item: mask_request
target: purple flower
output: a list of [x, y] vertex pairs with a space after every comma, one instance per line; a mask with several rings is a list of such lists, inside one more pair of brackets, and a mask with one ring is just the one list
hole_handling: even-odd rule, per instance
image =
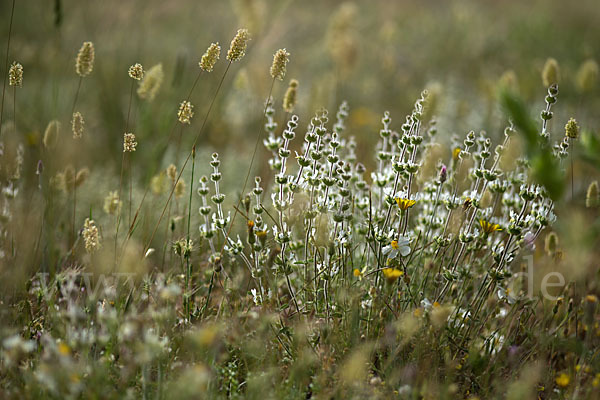
[[447, 167], [443, 164], [442, 163], [441, 169], [439, 175], [440, 184], [442, 184], [446, 181], [447, 177]]

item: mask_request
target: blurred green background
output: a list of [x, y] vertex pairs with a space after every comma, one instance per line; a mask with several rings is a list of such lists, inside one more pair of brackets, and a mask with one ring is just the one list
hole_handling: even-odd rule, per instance
[[[238, 27], [248, 27], [253, 38], [245, 58], [231, 67], [200, 142], [203, 154], [227, 149], [243, 170], [250, 156], [271, 79], [268, 72], [274, 51], [284, 46], [291, 54], [286, 80], [276, 83], [273, 94], [278, 111], [277, 120], [282, 123], [281, 99], [291, 77], [300, 80], [297, 112], [304, 127], [318, 107], [329, 108], [331, 120], [340, 101], [348, 100], [351, 111], [347, 130], [359, 143], [359, 158], [370, 163], [383, 111], [389, 110], [397, 130], [422, 89], [427, 88], [435, 95], [435, 113], [442, 139], [471, 130], [487, 130], [492, 137], [499, 137], [506, 122], [497, 101], [497, 90], [500, 84], [510, 84], [527, 102], [536, 118], [542, 108], [546, 89], [540, 75], [546, 59], [553, 56], [560, 65], [560, 96], [550, 128], [554, 135], [562, 137], [564, 124], [570, 115], [578, 119], [584, 129], [594, 129], [598, 124], [599, 84], [584, 88], [577, 85], [578, 70], [586, 60], [600, 59], [600, 9], [596, 0], [570, 1], [394, 1], [382, 0], [347, 2], [315, 0], [294, 1], [246, 0], [198, 1], [60, 1], [18, 0], [9, 59], [18, 61], [25, 67], [24, 87], [17, 92], [17, 135], [13, 138], [30, 144], [29, 179], [33, 179], [41, 135], [51, 119], [63, 121], [64, 146], [58, 152], [76, 164], [100, 167], [104, 176], [118, 176], [131, 81], [127, 74], [128, 67], [137, 61], [147, 68], [162, 62], [166, 77], [156, 98], [151, 102], [134, 99], [131, 124], [140, 144], [135, 159], [137, 178], [144, 183], [160, 168], [184, 156], [199, 129], [209, 103], [226, 66], [224, 55], [212, 74], [202, 76], [191, 99], [196, 111], [191, 126], [170, 136], [176, 111], [196, 77], [199, 58], [211, 42], [218, 41], [225, 52]], [[97, 61], [91, 76], [84, 78], [77, 108], [86, 118], [86, 140], [73, 148], [69, 127], [71, 106], [78, 80], [73, 67], [75, 58], [82, 41], [94, 41]], [[11, 0], [0, 2], [2, 45], [6, 43]], [[12, 97], [9, 90], [5, 106], [5, 121], [12, 119]], [[175, 146], [179, 133], [183, 144]], [[172, 144], [164, 151], [167, 140]]]
[[[561, 1], [365, 1], [361, 2], [236, 0], [210, 1], [54, 1], [18, 0], [9, 59], [21, 62], [25, 69], [25, 86], [18, 94], [19, 115], [18, 124], [26, 132], [42, 131], [49, 120], [68, 112], [77, 81], [73, 66], [76, 53], [84, 39], [93, 41], [96, 47], [96, 63], [93, 74], [84, 80], [80, 105], [99, 144], [119, 148], [127, 106], [129, 81], [126, 72], [129, 65], [139, 61], [147, 68], [162, 61], [165, 72], [165, 82], [153, 104], [141, 106], [139, 133], [142, 139], [164, 134], [161, 117], [173, 114], [195, 77], [199, 58], [211, 41], [218, 41], [225, 50], [238, 27], [248, 27], [253, 38], [246, 58], [232, 68], [219, 101], [222, 108], [211, 117], [210, 142], [216, 145], [233, 144], [225, 138], [249, 136], [244, 129], [260, 118], [260, 110], [270, 82], [268, 73], [272, 52], [284, 46], [291, 54], [287, 77], [300, 80], [299, 115], [309, 117], [318, 106], [334, 109], [341, 100], [348, 100], [354, 113], [352, 123], [369, 128], [355, 132], [358, 136], [374, 131], [383, 110], [391, 110], [393, 118], [402, 120], [423, 87], [434, 87], [441, 91], [444, 117], [450, 119], [455, 129], [489, 129], [495, 127], [489, 115], [495, 111], [489, 101], [500, 78], [510, 71], [524, 99], [542, 103], [544, 92], [540, 72], [546, 59], [551, 56], [558, 60], [561, 72], [559, 99], [563, 113], [572, 113], [581, 102], [597, 101], [598, 87], [583, 96], [576, 86], [576, 72], [584, 61], [600, 55], [600, 8], [595, 0], [572, 2]], [[202, 78], [191, 100], [196, 106], [195, 128], [225, 65], [222, 61], [212, 76]], [[7, 35], [11, 1], [2, 1], [2, 38]], [[286, 86], [286, 82], [276, 86], [274, 96], [279, 99]]]

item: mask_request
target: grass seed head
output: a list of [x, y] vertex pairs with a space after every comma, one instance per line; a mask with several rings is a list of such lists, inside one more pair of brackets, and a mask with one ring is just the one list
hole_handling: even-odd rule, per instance
[[77, 112], [73, 113], [72, 122], [71, 120], [72, 128], [73, 138], [78, 139], [82, 137], [84, 130], [84, 128], [85, 122], [81, 113], [77, 111]]
[[273, 57], [273, 62], [270, 71], [272, 78], [282, 81], [285, 76], [286, 70], [286, 66], [289, 60], [289, 54], [284, 47], [284, 49], [280, 49], [276, 51]]
[[211, 43], [211, 44], [201, 58], [199, 65], [202, 70], [206, 72], [212, 72], [214, 67], [216, 63], [220, 57], [221, 48], [218, 43]]
[[591, 59], [584, 62], [579, 69], [576, 76], [576, 81], [578, 89], [582, 92], [588, 92], [594, 89], [598, 82], [599, 68], [598, 64], [595, 60]]
[[589, 208], [597, 208], [600, 204], [600, 197], [599, 193], [598, 182], [597, 181], [593, 181], [588, 187], [586, 197], [586, 207]]
[[295, 107], [297, 96], [298, 81], [296, 79], [292, 79], [290, 82], [283, 99], [283, 108], [287, 113], [291, 113]]
[[185, 194], [185, 190], [186, 186], [184, 180], [180, 178], [175, 187], [174, 193], [176, 198], [180, 198]]
[[116, 215], [119, 211], [121, 209], [122, 203], [119, 198], [118, 191], [111, 191], [104, 199], [103, 210], [108, 214], [112, 215]]
[[250, 39], [249, 33], [247, 29], [239, 29], [236, 34], [231, 43], [227, 55], [227, 60], [231, 62], [240, 61], [244, 56], [247, 48], [247, 44]]
[[23, 68], [21, 64], [16, 62], [13, 62], [9, 70], [9, 85], [11, 86], [20, 87], [22, 86], [23, 76]]
[[43, 138], [43, 143], [45, 148], [49, 149], [53, 149], [58, 143], [60, 128], [61, 125], [59, 121], [55, 120], [51, 120], [47, 126]]
[[580, 130], [579, 126], [577, 122], [574, 118], [570, 118], [566, 124], [565, 127], [565, 136], [571, 139], [577, 139], [579, 135], [579, 130]]
[[179, 109], [177, 115], [179, 121], [184, 124], [189, 124], [191, 123], [191, 119], [194, 115], [193, 110], [193, 105], [188, 101], [181, 101]]
[[123, 148], [123, 152], [132, 152], [136, 151], [137, 143], [135, 134], [131, 133], [125, 133], [124, 136]]
[[100, 248], [100, 237], [99, 230], [95, 223], [93, 219], [86, 218], [83, 229], [82, 234], [84, 240], [85, 248], [88, 253], [93, 253]]
[[93, 43], [89, 41], [84, 42], [78, 53], [76, 61], [76, 72], [80, 77], [84, 77], [88, 75], [92, 72], [94, 66], [95, 56], [95, 51]]
[[559, 84], [559, 69], [558, 62], [553, 58], [548, 58], [543, 68], [542, 73], [542, 80], [545, 87], [549, 87], [554, 84]]
[[163, 82], [164, 76], [163, 68], [161, 62], [146, 71], [143, 78], [140, 82], [137, 92], [139, 97], [146, 100], [151, 101], [154, 99]]
[[131, 78], [139, 81], [142, 80], [142, 79], [144, 75], [144, 71], [142, 65], [138, 63], [135, 64], [129, 67], [128, 74]]

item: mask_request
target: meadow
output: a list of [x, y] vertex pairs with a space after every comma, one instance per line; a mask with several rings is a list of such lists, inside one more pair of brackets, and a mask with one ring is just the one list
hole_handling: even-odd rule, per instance
[[144, 398], [149, 399], [255, 398], [266, 399], [600, 399], [600, 250], [600, 115], [600, 8], [591, 0], [569, 4], [559, 1], [304, 1], [282, 0], [77, 2], [67, 1], [4, 0], [0, 5], [0, 72], [3, 78], [0, 127], [0, 397], [10, 399]]

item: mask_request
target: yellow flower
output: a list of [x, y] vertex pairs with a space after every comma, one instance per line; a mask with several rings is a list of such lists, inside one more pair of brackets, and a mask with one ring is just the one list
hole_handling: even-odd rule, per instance
[[454, 161], [458, 160], [458, 158], [461, 152], [461, 149], [458, 147], [454, 148], [454, 149], [452, 153], [452, 157]]
[[502, 231], [502, 228], [498, 225], [500, 224], [494, 224], [489, 222], [482, 219], [481, 218], [479, 222], [482, 229], [485, 234], [489, 234], [498, 231]]
[[391, 283], [395, 282], [396, 280], [404, 275], [404, 272], [400, 270], [393, 268], [383, 268], [383, 273], [387, 280]]
[[395, 200], [400, 210], [404, 211], [413, 206], [416, 204], [416, 200], [407, 199], [397, 197], [399, 198], [395, 198]]
[[567, 374], [563, 373], [560, 374], [560, 375], [556, 377], [555, 381], [558, 386], [563, 387], [563, 388], [568, 386], [570, 382], [570, 378]]
[[590, 294], [586, 296], [586, 301], [590, 303], [594, 303], [598, 302], [598, 298], [597, 296], [593, 294]]
[[592, 382], [593, 387], [597, 387], [600, 386], [600, 373], [597, 373], [595, 376], [595, 377]]
[[353, 271], [353, 275], [356, 277], [358, 277], [362, 276], [362, 274], [360, 270], [358, 269], [354, 269]]
[[68, 345], [62, 342], [58, 344], [58, 352], [62, 355], [66, 356], [70, 354], [70, 349]]

